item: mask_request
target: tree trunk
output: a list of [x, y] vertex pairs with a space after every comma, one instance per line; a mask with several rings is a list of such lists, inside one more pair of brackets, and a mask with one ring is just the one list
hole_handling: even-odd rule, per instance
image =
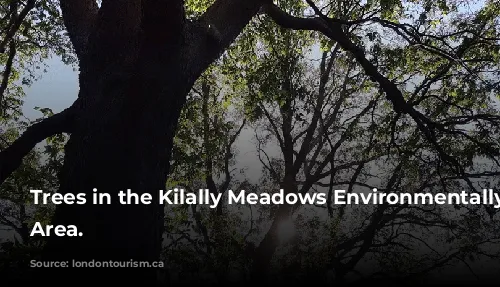
[[[1, 153], [0, 157], [15, 163], [0, 165], [0, 179], [5, 179], [20, 163], [20, 158], [28, 152], [30, 147], [49, 136], [63, 132], [72, 132], [65, 149], [65, 162], [60, 177], [60, 193], [87, 194], [87, 205], [58, 205], [53, 221], [53, 225], [76, 225], [84, 236], [68, 238], [50, 235], [42, 260], [137, 260], [159, 260], [163, 230], [163, 206], [158, 204], [159, 190], [165, 188], [174, 136], [179, 116], [187, 95], [194, 82], [231, 44], [263, 5], [262, 1], [232, 0], [217, 0], [197, 20], [186, 20], [183, 0], [167, 1], [103, 1], [99, 7], [96, 1], [61, 1], [60, 6], [66, 28], [80, 65], [80, 91], [78, 99], [71, 108], [41, 123], [19, 138], [9, 150]], [[114, 279], [139, 280], [143, 284], [152, 281], [154, 270], [147, 268], [102, 268], [63, 270], [59, 268], [53, 273], [45, 269], [31, 279], [67, 279], [109, 281]], [[117, 196], [118, 192], [127, 188], [138, 194], [151, 193], [153, 200], [152, 205], [119, 205]], [[113, 195], [111, 205], [94, 205], [92, 201], [93, 189]], [[61, 124], [62, 119], [67, 120], [67, 125]]]
[[279, 245], [280, 241], [279, 235], [278, 233], [280, 224], [290, 216], [291, 205], [283, 205], [279, 207], [272, 224], [269, 230], [266, 234], [264, 238], [255, 250], [253, 258], [252, 268], [251, 273], [251, 280], [256, 283], [264, 283], [269, 280], [269, 276], [271, 269], [271, 261], [276, 250]]
[[[65, 149], [65, 162], [60, 177], [60, 193], [86, 193], [86, 205], [59, 205], [52, 221], [54, 225], [76, 225], [83, 236], [70, 238], [51, 236], [44, 253], [44, 260], [124, 261], [158, 261], [161, 253], [162, 237], [164, 230], [164, 208], [159, 203], [159, 190], [165, 190], [173, 139], [179, 116], [187, 94], [192, 85], [180, 66], [176, 51], [160, 51], [144, 48], [135, 67], [115, 70], [95, 64], [88, 65], [80, 74], [79, 115], [76, 126]], [[56, 272], [58, 277], [106, 281], [114, 280], [137, 281], [152, 283], [155, 279], [156, 268], [96, 268], [88, 269], [76, 268], [70, 271]], [[118, 191], [128, 189], [138, 194], [151, 193], [153, 202], [149, 205], [123, 205], [119, 204]], [[109, 193], [112, 197], [110, 205], [97, 205], [92, 202], [93, 189], [97, 189], [97, 193]]]
[[[290, 219], [293, 207], [292, 205], [285, 204], [279, 206], [273, 220], [270, 228], [263, 239], [255, 250], [253, 258], [251, 274], [251, 280], [256, 283], [264, 283], [268, 281], [271, 268], [271, 262], [276, 250], [280, 244], [279, 231], [280, 225], [285, 221]], [[297, 187], [295, 183], [295, 178], [292, 174], [284, 177], [284, 181], [281, 184], [281, 188], [285, 189], [285, 194], [290, 193], [297, 193]]]

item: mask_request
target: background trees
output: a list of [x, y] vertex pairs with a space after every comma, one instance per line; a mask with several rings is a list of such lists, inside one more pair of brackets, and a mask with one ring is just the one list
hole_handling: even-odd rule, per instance
[[[2, 108], [2, 146], [0, 173], [2, 180], [2, 222], [18, 233], [18, 246], [28, 245], [27, 231], [33, 218], [48, 220], [50, 212], [40, 209], [27, 216], [28, 196], [18, 189], [34, 186], [55, 191], [60, 185], [54, 174], [61, 169], [61, 146], [65, 138], [58, 136], [47, 141], [47, 149], [30, 151], [37, 142], [56, 133], [69, 132], [68, 110], [39, 123], [12, 144], [27, 127], [19, 123], [23, 88], [42, 73], [33, 73], [49, 55], [59, 55], [70, 65], [79, 57], [82, 94], [70, 112], [84, 102], [82, 122], [68, 150], [87, 155], [94, 164], [102, 160], [97, 151], [108, 150], [106, 162], [123, 162], [107, 166], [120, 170], [98, 181], [109, 188], [127, 174], [131, 182], [159, 173], [154, 167], [167, 160], [171, 165], [167, 186], [176, 185], [189, 189], [207, 188], [216, 193], [242, 189], [268, 192], [282, 188], [289, 192], [327, 192], [330, 198], [334, 189], [344, 188], [350, 192], [364, 192], [375, 187], [382, 191], [431, 192], [495, 188], [499, 165], [498, 65], [499, 61], [499, 6], [495, 1], [279, 1], [272, 3], [253, 1], [184, 1], [184, 7], [145, 6], [144, 49], [137, 57], [132, 43], [138, 40], [111, 30], [113, 39], [98, 35], [88, 42], [89, 24], [102, 4], [91, 1], [72, 1], [80, 6], [77, 14], [68, 0], [60, 3], [69, 38], [65, 34], [57, 1], [2, 1], [1, 10], [3, 82], [0, 88]], [[164, 255], [172, 271], [190, 269], [198, 275], [211, 276], [217, 283], [229, 280], [297, 280], [326, 282], [364, 279], [372, 276], [413, 281], [448, 264], [474, 270], [471, 261], [499, 256], [491, 246], [498, 241], [497, 211], [490, 206], [335, 206], [330, 203], [325, 206], [222, 206], [215, 211], [196, 206], [166, 207], [163, 228]], [[134, 9], [127, 12], [103, 3], [101, 21], [120, 20], [135, 32]], [[111, 216], [127, 220], [124, 226], [141, 220], [142, 209], [125, 215], [117, 208]], [[98, 177], [79, 164], [81, 157], [72, 156], [74, 167], [88, 178]], [[170, 91], [168, 97], [142, 96], [135, 102], [132, 94], [159, 95], [160, 87]], [[125, 161], [146, 167], [140, 171], [125, 168]], [[173, 28], [169, 30], [149, 19], [168, 21]], [[129, 136], [136, 139], [129, 146], [116, 144]], [[92, 135], [92, 151], [80, 142]], [[177, 124], [171, 159], [169, 151], [171, 136]], [[78, 177], [71, 173], [65, 182], [70, 186]], [[187, 37], [187, 43], [176, 42], [179, 33]], [[250, 175], [249, 168], [263, 170], [259, 175]], [[164, 185], [159, 175], [150, 181]], [[154, 11], [168, 10], [170, 18]], [[105, 38], [110, 47], [99, 49]], [[151, 142], [161, 156], [155, 157]], [[96, 113], [104, 108], [115, 112]], [[16, 249], [5, 245], [11, 255]], [[207, 68], [220, 53], [220, 59]], [[129, 115], [125, 121], [116, 115]], [[138, 232], [138, 225], [128, 233]], [[237, 35], [237, 41], [226, 50]]]

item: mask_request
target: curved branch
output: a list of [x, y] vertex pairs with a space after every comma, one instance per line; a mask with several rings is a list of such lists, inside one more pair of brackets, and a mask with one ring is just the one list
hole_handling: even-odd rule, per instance
[[31, 126], [15, 141], [7, 148], [0, 153], [0, 184], [4, 182], [20, 165], [25, 155], [26, 155], [40, 142], [53, 135], [65, 132], [67, 133], [72, 131], [74, 120], [74, 109], [73, 106], [61, 112], [43, 120]]
[[358, 47], [350, 40], [348, 35], [344, 32], [341, 25], [337, 22], [333, 22], [318, 9], [312, 1], [306, 0], [313, 9], [318, 17], [312, 18], [302, 18], [289, 15], [274, 4], [267, 4], [265, 7], [265, 13], [269, 16], [279, 25], [283, 27], [298, 30], [308, 30], [320, 32], [325, 36], [336, 42], [346, 51], [350, 52], [361, 66], [372, 81], [377, 82], [385, 94], [387, 99], [391, 102], [398, 117], [402, 114], [407, 114], [414, 120], [418, 127], [425, 137], [433, 146], [439, 154], [441, 158], [445, 161], [460, 174], [464, 173], [463, 168], [454, 158], [448, 155], [438, 143], [436, 138], [435, 129], [437, 124], [418, 111], [404, 99], [403, 94], [395, 83], [380, 73], [377, 67], [366, 58], [365, 53], [362, 48]]
[[293, 16], [288, 14], [275, 5], [265, 5], [265, 13], [272, 18], [277, 24], [283, 27], [298, 30], [310, 30], [320, 32], [330, 39], [335, 41], [345, 50], [353, 54], [357, 61], [364, 69], [366, 73], [373, 81], [378, 82], [397, 112], [407, 113], [413, 116], [409, 106], [404, 99], [401, 93], [395, 84], [381, 74], [378, 70], [364, 55], [364, 51], [355, 45], [349, 38], [338, 23], [327, 21], [322, 16], [313, 18], [302, 18]]
[[258, 12], [264, 0], [218, 0], [211, 6], [207, 10], [200, 19], [200, 22], [207, 26], [205, 27], [213, 31], [219, 39], [219, 47], [220, 51], [217, 51], [217, 53], [226, 49], [234, 40], [248, 23]]

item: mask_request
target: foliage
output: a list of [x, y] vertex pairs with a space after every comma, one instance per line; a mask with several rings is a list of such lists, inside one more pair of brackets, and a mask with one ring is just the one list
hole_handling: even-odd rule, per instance
[[[66, 34], [59, 7], [59, 1], [51, 0], [36, 1], [4, 0], [0, 2], [0, 29], [2, 33], [0, 46], [5, 52], [0, 55], [0, 64], [3, 68], [3, 81], [0, 96], [1, 104], [0, 120], [2, 124], [12, 119], [17, 120], [22, 115], [20, 109], [25, 95], [24, 89], [40, 77], [47, 68], [47, 60], [55, 56], [60, 57], [64, 63], [74, 65], [76, 61], [70, 42]], [[19, 28], [15, 24], [20, 20], [22, 20]], [[14, 61], [8, 61], [11, 54]], [[13, 36], [9, 31], [15, 32]], [[23, 13], [26, 9], [28, 13]], [[22, 15], [27, 15], [22, 19]]]
[[[62, 165], [63, 155], [63, 147], [67, 139], [65, 135], [61, 134], [47, 139], [42, 148], [38, 147], [25, 156], [21, 165], [9, 178], [0, 185], [0, 224], [4, 231], [13, 233], [14, 242], [8, 241], [0, 242], [2, 246], [2, 256], [0, 260], [0, 268], [11, 268], [13, 264], [18, 264], [16, 270], [21, 272], [28, 261], [36, 256], [40, 251], [45, 241], [41, 238], [29, 236], [35, 222], [40, 222], [48, 225], [55, 208], [53, 205], [34, 205], [32, 196], [29, 191], [33, 189], [39, 189], [52, 192], [58, 189], [58, 182], [57, 175]], [[24, 131], [31, 123], [19, 121], [10, 123], [3, 128], [0, 137], [1, 141], [0, 150], [4, 149]]]
[[[309, 18], [318, 11], [331, 20], [362, 53], [344, 49], [340, 42], [316, 32], [286, 29], [261, 13], [248, 25], [235, 42], [198, 80], [189, 94], [178, 125], [167, 186], [195, 190], [206, 187], [215, 193], [226, 193], [227, 189], [268, 192], [284, 187], [303, 193], [324, 192], [331, 195], [334, 189], [346, 189], [351, 193], [362, 193], [378, 186], [380, 191], [447, 192], [465, 189], [494, 188], [500, 169], [500, 112], [497, 105], [500, 94], [500, 7], [498, 1], [424, 0], [309, 1], [281, 0], [275, 4], [290, 16]], [[422, 275], [446, 264], [474, 261], [481, 257], [498, 258], [499, 254], [489, 252], [487, 245], [499, 243], [498, 214], [491, 206], [448, 206], [368, 205], [336, 206], [329, 203], [325, 206], [286, 207], [272, 206], [223, 206], [215, 210], [199, 206], [173, 206], [166, 209], [164, 254], [173, 269], [188, 270], [197, 275], [200, 282], [223, 282], [229, 271], [237, 271], [239, 277], [254, 276], [251, 270], [267, 235], [278, 227], [280, 211], [286, 210], [299, 234], [288, 242], [271, 241], [265, 248], [274, 255], [267, 266], [278, 274], [307, 282], [306, 274], [317, 278], [333, 270], [337, 281], [359, 279], [377, 274], [363, 274], [357, 269], [364, 264], [374, 264], [385, 272], [385, 277]], [[2, 84], [0, 151], [10, 145], [31, 123], [21, 121], [21, 108], [25, 88], [42, 75], [42, 68], [52, 56], [60, 56], [67, 65], [76, 62], [63, 26], [57, 1], [37, 1], [12, 38], [8, 32], [23, 9], [30, 6], [29, 1], [0, 1], [0, 26], [5, 52], [0, 58], [9, 85]], [[44, 244], [29, 237], [27, 232], [35, 221], [49, 221], [53, 206], [33, 208], [27, 189], [57, 190], [57, 174], [62, 165], [66, 135], [56, 135], [28, 154], [19, 168], [0, 187], [0, 223], [16, 231], [16, 241], [4, 243], [2, 262], [23, 262]], [[395, 109], [380, 85], [361, 63], [370, 62], [378, 72], [396, 86], [410, 106], [424, 118], [431, 131], [426, 135], [411, 116]], [[261, 178], [249, 178], [239, 158], [238, 147], [252, 135], [256, 148], [249, 153], [261, 163]], [[214, 1], [188, 0], [185, 4], [187, 19], [194, 22]], [[52, 115], [51, 109], [39, 108], [46, 118]]]

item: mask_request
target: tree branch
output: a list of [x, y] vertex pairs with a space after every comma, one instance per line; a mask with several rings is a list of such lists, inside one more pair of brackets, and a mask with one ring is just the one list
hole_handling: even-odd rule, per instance
[[22, 162], [24, 156], [28, 154], [38, 143], [49, 137], [60, 133], [72, 131], [74, 119], [74, 108], [73, 106], [61, 112], [43, 120], [31, 126], [15, 141], [7, 148], [0, 153], [0, 184], [4, 182], [19, 166]]
[[[11, 23], [9, 23], [9, 28], [5, 37], [0, 44], [0, 53], [3, 53], [8, 42], [14, 37], [17, 32], [30, 11], [34, 8], [36, 1], [34, 0], [28, 0], [26, 4], [19, 14], [20, 15], [17, 15], [17, 11], [11, 11], [13, 13], [11, 19]], [[12, 1], [13, 4], [16, 1]], [[17, 6], [16, 9], [17, 10]]]
[[357, 61], [363, 68], [365, 72], [373, 81], [378, 83], [380, 87], [384, 92], [388, 100], [392, 103], [394, 110], [398, 115], [403, 114], [408, 114], [415, 122], [428, 141], [432, 144], [440, 156], [444, 160], [459, 173], [464, 173], [463, 169], [455, 159], [447, 154], [439, 144], [438, 144], [435, 133], [436, 124], [417, 110], [404, 99], [403, 95], [395, 83], [380, 73], [375, 65], [366, 58], [364, 51], [353, 43], [342, 29], [341, 25], [324, 15], [315, 5], [312, 1], [306, 0], [318, 16], [314, 18], [302, 18], [289, 15], [273, 4], [266, 4], [265, 9], [265, 13], [269, 16], [279, 25], [283, 27], [298, 30], [310, 30], [320, 32], [325, 36], [336, 42], [346, 51], [350, 52], [355, 57]]
[[21, 229], [14, 221], [10, 220], [5, 216], [1, 214], [0, 215], [0, 224], [2, 224], [11, 228], [20, 235], [22, 234]]
[[262, 0], [217, 0], [212, 6], [208, 8], [204, 15], [200, 18], [200, 22], [206, 25], [213, 29], [217, 30], [220, 37], [219, 40], [219, 49], [224, 50], [230, 45], [254, 16], [256, 15], [264, 1]]
[[231, 151], [232, 145], [233, 145], [243, 129], [246, 123], [246, 119], [244, 119], [242, 123], [234, 135], [232, 135], [228, 142], [227, 142], [224, 159], [224, 167], [225, 179], [223, 183], [219, 186], [219, 192], [224, 193], [228, 188], [231, 181], [231, 172], [229, 169], [229, 162], [232, 156], [232, 152]]
[[10, 76], [11, 76], [14, 59], [16, 55], [16, 45], [15, 41], [12, 40], [9, 45], [9, 53], [7, 61], [4, 69], [3, 76], [0, 88], [0, 115], [2, 115], [7, 112], [5, 108], [4, 110], [4, 104], [5, 92], [7, 89], [9, 82]]
[[187, 37], [188, 51], [187, 59], [189, 59], [191, 74], [195, 79], [214, 61], [225, 51], [258, 12], [264, 2], [271, 2], [268, 0], [216, 0], [201, 17], [191, 24]]

